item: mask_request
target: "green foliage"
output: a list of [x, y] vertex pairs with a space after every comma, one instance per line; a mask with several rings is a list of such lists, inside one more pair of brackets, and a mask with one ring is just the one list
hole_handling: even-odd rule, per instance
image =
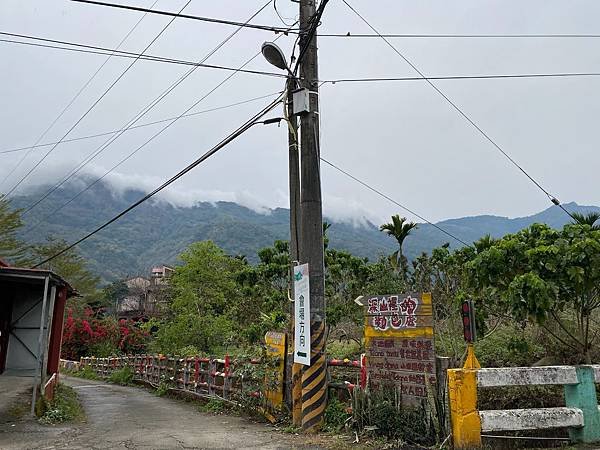
[[574, 219], [575, 223], [582, 225], [588, 225], [594, 230], [600, 230], [600, 225], [596, 223], [600, 220], [600, 212], [592, 212], [584, 213], [574, 212], [571, 214]]
[[17, 231], [22, 227], [21, 214], [21, 210], [12, 208], [9, 200], [4, 195], [0, 194], [0, 257], [4, 258], [14, 263], [19, 263], [26, 257], [27, 245], [17, 238]]
[[324, 427], [326, 431], [340, 431], [350, 416], [348, 412], [348, 406], [335, 398], [330, 398], [326, 409], [324, 415], [325, 427]]
[[403, 254], [403, 244], [405, 240], [411, 232], [413, 230], [418, 228], [417, 224], [413, 222], [408, 222], [406, 218], [398, 215], [392, 215], [392, 222], [384, 224], [380, 226], [380, 231], [384, 232], [389, 236], [394, 238], [398, 244], [398, 250], [391, 255], [390, 260], [391, 264], [395, 267], [397, 271], [405, 275], [408, 269], [407, 259]]
[[123, 280], [118, 280], [109, 284], [103, 288], [101, 294], [101, 298], [103, 305], [108, 306], [115, 307], [129, 294], [129, 290], [126, 284]]
[[155, 391], [156, 395], [160, 397], [165, 396], [169, 391], [171, 387], [169, 383], [165, 381], [161, 381]]
[[567, 225], [559, 231], [540, 224], [536, 224], [513, 235], [507, 235], [480, 253], [466, 265], [471, 286], [482, 293], [499, 310], [505, 310], [517, 321], [529, 320], [542, 325], [555, 340], [570, 347], [580, 355], [581, 360], [591, 363], [591, 349], [596, 336], [590, 332], [592, 316], [600, 306], [600, 231], [592, 229], [591, 225]]
[[433, 445], [436, 441], [436, 433], [433, 418], [426, 407], [410, 407], [402, 405], [399, 394], [394, 388], [366, 392], [361, 389], [354, 389], [352, 398], [353, 420], [353, 427], [359, 432], [370, 431], [379, 436], [398, 441], [399, 444], [406, 443], [424, 445]]
[[[40, 268], [53, 271], [62, 277], [76, 290], [79, 295], [75, 302], [81, 305], [101, 306], [101, 297], [98, 288], [99, 278], [91, 273], [87, 268], [87, 261], [80, 255], [76, 249], [71, 249], [41, 266]], [[61, 239], [49, 238], [45, 243], [32, 246], [29, 253], [31, 262], [36, 263], [55, 255], [68, 246], [67, 242]]]
[[242, 306], [241, 298], [236, 278], [244, 263], [238, 259], [227, 256], [221, 249], [211, 242], [198, 242], [190, 246], [188, 250], [181, 255], [184, 264], [176, 269], [170, 281], [172, 288], [172, 300], [170, 306], [170, 314], [158, 327], [153, 345], [155, 350], [165, 353], [175, 354], [190, 346], [202, 352], [213, 352], [240, 341], [239, 331], [240, 327], [239, 319], [244, 317], [237, 314]]
[[109, 375], [108, 380], [109, 382], [122, 385], [130, 385], [133, 383], [134, 373], [131, 367], [125, 366], [121, 368], [114, 371]]
[[72, 375], [76, 377], [82, 378], [90, 380], [99, 380], [100, 378], [94, 370], [89, 366], [84, 366], [79, 369], [79, 370], [71, 372], [70, 375]]
[[63, 384], [58, 384], [55, 394], [54, 399], [48, 403], [45, 412], [39, 419], [42, 423], [51, 425], [63, 423], [82, 419], [84, 415], [76, 393], [74, 389]]
[[201, 412], [215, 414], [222, 414], [228, 409], [226, 404], [222, 400], [216, 399], [211, 399], [199, 406], [199, 409]]
[[358, 342], [351, 340], [347, 341], [343, 341], [332, 341], [328, 343], [327, 349], [327, 353], [329, 357], [336, 359], [349, 359], [353, 360], [359, 358], [361, 353], [363, 352], [363, 346]]
[[508, 367], [527, 366], [531, 365], [545, 356], [545, 349], [537, 342], [539, 338], [535, 333], [531, 326], [525, 326], [521, 327], [512, 325], [504, 325], [499, 327], [485, 338], [476, 343], [475, 348], [480, 362], [483, 367]]

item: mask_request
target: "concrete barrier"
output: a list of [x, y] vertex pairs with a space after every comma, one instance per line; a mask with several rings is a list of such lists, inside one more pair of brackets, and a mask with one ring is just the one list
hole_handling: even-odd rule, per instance
[[[479, 368], [476, 359], [461, 369], [450, 369], [448, 373], [450, 406], [454, 448], [475, 448], [481, 446], [481, 432], [533, 430], [568, 428], [571, 441], [587, 443], [600, 442], [600, 410], [596, 393], [595, 383], [600, 383], [600, 365], [499, 368]], [[477, 387], [489, 388], [508, 386], [531, 386], [533, 385], [564, 385], [565, 407], [526, 409], [479, 411], [477, 407]]]

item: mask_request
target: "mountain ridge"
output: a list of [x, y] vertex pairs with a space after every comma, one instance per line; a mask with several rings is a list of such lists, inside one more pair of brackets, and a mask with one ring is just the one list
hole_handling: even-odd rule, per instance
[[[145, 273], [155, 264], [177, 264], [177, 257], [190, 243], [201, 240], [212, 240], [230, 254], [243, 254], [252, 262], [256, 262], [258, 249], [271, 245], [275, 239], [289, 239], [289, 210], [285, 208], [272, 208], [268, 214], [260, 213], [233, 202], [200, 202], [194, 206], [176, 206], [164, 200], [154, 200], [143, 204], [80, 246], [80, 252], [89, 262], [89, 268], [105, 281]], [[100, 183], [75, 202], [57, 213], [56, 209], [78, 192], [78, 185], [74, 183], [61, 187], [23, 218], [25, 226], [20, 232], [20, 237], [30, 242], [43, 242], [49, 235], [72, 242], [111, 218], [144, 195], [141, 190], [129, 189], [117, 193], [107, 184]], [[556, 206], [552, 206], [534, 215], [513, 218], [491, 215], [483, 215], [446, 219], [435, 224], [469, 244], [486, 234], [498, 237], [515, 232], [535, 222], [543, 222], [554, 227], [561, 227], [571, 219]], [[356, 255], [374, 260], [382, 255], [391, 254], [396, 248], [396, 241], [378, 230], [378, 226], [365, 219], [358, 225], [326, 218], [332, 225], [328, 233], [331, 247], [346, 250]], [[410, 259], [448, 242], [453, 249], [461, 245], [430, 224], [420, 224], [405, 242], [404, 254]], [[22, 208], [33, 203], [39, 197], [39, 192], [13, 197], [13, 207]], [[600, 211], [600, 207], [569, 204], [564, 205], [568, 210], [581, 212]], [[33, 232], [27, 231], [45, 216], [48, 220]]]

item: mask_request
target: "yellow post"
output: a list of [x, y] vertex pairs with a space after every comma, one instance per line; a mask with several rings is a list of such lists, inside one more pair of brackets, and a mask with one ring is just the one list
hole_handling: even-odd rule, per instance
[[467, 356], [463, 369], [452, 369], [448, 371], [448, 384], [451, 416], [451, 420], [454, 448], [462, 449], [481, 447], [481, 424], [478, 410], [477, 409], [477, 378], [476, 380], [477, 369], [481, 367], [475, 356], [472, 345], [470, 343], [467, 350]]

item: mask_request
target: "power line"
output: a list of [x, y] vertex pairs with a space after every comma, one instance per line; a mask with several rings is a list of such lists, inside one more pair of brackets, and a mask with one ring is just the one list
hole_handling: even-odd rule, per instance
[[[130, 153], [124, 158], [114, 165], [102, 175], [94, 180], [57, 208], [53, 209], [50, 213], [45, 216], [25, 232], [25, 234], [30, 233], [52, 216], [70, 204], [105, 178], [111, 173], [157, 137], [161, 134], [177, 120], [182, 117], [186, 116], [185, 112], [179, 116], [161, 121], [160, 122], [170, 121], [170, 123]], [[214, 88], [190, 107], [187, 111], [189, 111], [228, 80], [231, 77], [229, 77]], [[44, 199], [40, 199], [24, 211], [23, 214], [28, 212], [40, 203]], [[252, 100], [264, 99], [268, 96], [262, 96]], [[269, 95], [269, 97], [273, 95], [280, 95], [284, 92], [277, 92], [279, 93]], [[238, 102], [237, 105], [245, 103], [249, 101]]]
[[[23, 35], [17, 35], [10, 33], [0, 32], [0, 35], [13, 35], [18, 37], [36, 40], [59, 43], [80, 48], [73, 48], [56, 45], [42, 44], [5, 39], [0, 39], [0, 42], [25, 45], [36, 47], [55, 49], [74, 52], [101, 55], [109, 55], [115, 57], [125, 58], [172, 64], [194, 66], [213, 69], [232, 71], [236, 71], [236, 68], [219, 65], [205, 64], [187, 60], [171, 58], [153, 55], [140, 55], [136, 53], [107, 48], [76, 43], [63, 41], [59, 41]], [[263, 71], [245, 69], [240, 72], [281, 78], [286, 78], [285, 74]]]
[[549, 198], [551, 202], [559, 207], [572, 218], [574, 217], [563, 207], [558, 199], [550, 193], [520, 165], [478, 125], [459, 107], [430, 80], [406, 57], [392, 44], [375, 29], [354, 7], [349, 4], [347, 0], [342, 0], [348, 7], [354, 13], [375, 33], [379, 35], [390, 48], [414, 70], [441, 96], [490, 143], [516, 167], [536, 186]]
[[[69, 129], [62, 137], [57, 144], [52, 147], [6, 194], [7, 197], [41, 164], [57, 147], [70, 133], [92, 110], [125, 75], [139, 59], [139, 57], [131, 62], [127, 67], [109, 86], [101, 95]], [[155, 41], [159, 38], [174, 21], [177, 17], [173, 17], [150, 42], [140, 54], [140, 57], [149, 48], [153, 45]], [[192, 1], [188, 0], [180, 11], [183, 11]]]
[[468, 39], [474, 38], [491, 39], [504, 38], [513, 39], [532, 38], [536, 39], [541, 38], [600, 38], [600, 34], [409, 34], [364, 34], [347, 32], [346, 34], [342, 33], [329, 33], [319, 34], [319, 37], [348, 38], [421, 38]]
[[[238, 106], [278, 95], [283, 92], [280, 91], [272, 93], [225, 105], [182, 115], [182, 118], [191, 117]], [[72, 138], [61, 141], [65, 143], [90, 139], [109, 135], [113, 135], [119, 132], [120, 129], [100, 133]], [[133, 126], [127, 129], [127, 131], [150, 126], [171, 121], [173, 121], [177, 116], [171, 117]], [[4, 150], [0, 151], [0, 154], [7, 154], [22, 151], [32, 147], [28, 146], [26, 147], [22, 147]], [[33, 148], [37, 148], [49, 146], [56, 144], [58, 142], [50, 142], [33, 146]]]
[[33, 266], [32, 268], [37, 268], [47, 263], [78, 245], [107, 227], [161, 191], [180, 178], [205, 161], [238, 137], [254, 125], [261, 122], [257, 121], [283, 101], [283, 97], [280, 97], [268, 105], [228, 136], [193, 162], [158, 187], [94, 230], [67, 247]]
[[[20, 166], [31, 152], [34, 146], [38, 144], [54, 126], [78, 98], [82, 93], [91, 83], [108, 62], [114, 54], [136, 29], [146, 16], [146, 13], [141, 17], [121, 40], [114, 51], [108, 54], [107, 58], [103, 62], [72, 98], [59, 114], [38, 138], [30, 149], [17, 163], [3, 179], [0, 183], [1, 187]], [[155, 0], [151, 7], [153, 7], [159, 0]]]
[[432, 222], [392, 198], [386, 194], [363, 181], [331, 162], [320, 156], [320, 160], [363, 186], [411, 214], [417, 217], [453, 239], [462, 244], [470, 248], [471, 245]]
[[[460, 39], [479, 38], [489, 39], [508, 38], [599, 38], [600, 34], [570, 33], [512, 34], [439, 34], [417, 33], [374, 34], [354, 33], [348, 32], [346, 33], [329, 33], [319, 34], [319, 37], [338, 38], [379, 38], [383, 37], [388, 38], [456, 38]], [[117, 8], [129, 10], [140, 11], [162, 15], [175, 16], [183, 18], [222, 24], [240, 26], [240, 22], [176, 13], [132, 6], [88, 0], [70, 0], [76, 2]], [[286, 34], [300, 34], [300, 30], [265, 25], [249, 24], [244, 24], [245, 27]], [[275, 2], [274, 3], [276, 12], [280, 19], [285, 24], [277, 9]]]
[[[136, 58], [149, 61], [181, 65], [196, 66], [205, 68], [239, 72], [280, 78], [284, 78], [288, 75], [274, 72], [244, 69], [240, 70], [234, 67], [200, 63], [188, 60], [171, 58], [154, 55], [139, 55], [135, 53], [114, 49], [64, 41], [59, 41], [31, 36], [0, 32], [0, 35], [7, 35], [36, 40], [55, 42], [72, 46], [86, 48], [84, 49], [33, 43], [0, 38], [0, 42], [26, 45], [38, 47], [102, 55], [112, 55], [113, 57]], [[551, 78], [580, 77], [588, 77], [599, 76], [600, 72], [578, 72], [570, 73], [544, 73], [522, 74], [459, 75], [449, 76], [405, 77], [385, 77], [347, 78], [323, 80], [319, 82], [332, 84], [341, 83], [366, 82], [418, 81], [435, 80], [463, 80], [472, 79]], [[96, 50], [87, 50], [85, 49], [98, 49]]]
[[[235, 75], [235, 73], [232, 73], [213, 88], [178, 116], [174, 118], [164, 127], [147, 140], [141, 145], [131, 152], [124, 158], [114, 165], [101, 176], [97, 178], [59, 207], [53, 210], [54, 211], [44, 217], [31, 229], [26, 232], [27, 234], [37, 227], [51, 216], [74, 201], [95, 185], [101, 181], [116, 169], [161, 134], [178, 120], [185, 115]], [[258, 52], [239, 67], [240, 69], [248, 64], [259, 55], [262, 53]], [[43, 197], [23, 212], [26, 213], [42, 201]], [[280, 38], [278, 37], [274, 41]]]
[[522, 74], [515, 74], [465, 75], [443, 76], [411, 77], [384, 77], [362, 78], [351, 78], [341, 79], [321, 80], [322, 83], [335, 84], [339, 83], [382, 82], [407, 81], [449, 80], [505, 79], [549, 78], [587, 77], [600, 76], [600, 72], [583, 72], [581, 73], [544, 73]]
[[[105, 150], [132, 126], [151, 110], [167, 96], [196, 70], [199, 66], [193, 66], [168, 88], [155, 99], [132, 118], [116, 135], [112, 136], [87, 157], [65, 177], [58, 183], [47, 191], [41, 198], [25, 209], [24, 214], [30, 211], [75, 175], [100, 154]], [[164, 127], [110, 170], [109, 172], [121, 164], [163, 132], [179, 119], [181, 114]], [[201, 59], [200, 63], [203, 63], [219, 50], [244, 27], [238, 27], [235, 31], [231, 33], [205, 56]], [[235, 75], [238, 71], [233, 71], [225, 80], [185, 111], [184, 114], [187, 113], [229, 79]], [[247, 20], [250, 21], [266, 8], [270, 4], [269, 0]], [[95, 181], [93, 185], [109, 173], [107, 173], [99, 179]], [[249, 61], [241, 67], [242, 69]], [[84, 191], [91, 187], [89, 185]]]
[[201, 21], [205, 22], [229, 25], [238, 27], [258, 29], [261, 30], [287, 34], [291, 31], [289, 27], [278, 27], [263, 25], [253, 24], [246, 22], [245, 23], [223, 19], [210, 18], [161, 10], [154, 10], [149, 8], [137, 7], [129, 5], [117, 4], [112, 3], [88, 0], [70, 0], [75, 2], [115, 8], [150, 13], [160, 15], [176, 17]]

